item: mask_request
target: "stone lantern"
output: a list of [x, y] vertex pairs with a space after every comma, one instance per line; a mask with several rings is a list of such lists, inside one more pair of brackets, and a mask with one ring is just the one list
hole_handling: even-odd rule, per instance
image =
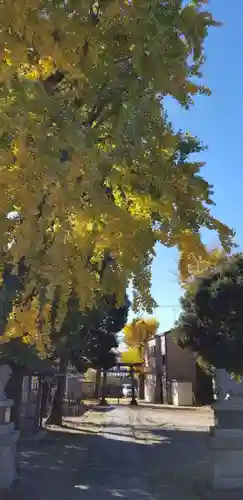
[[12, 400], [8, 400], [4, 391], [12, 372], [10, 367], [6, 365], [0, 365], [0, 489], [6, 489], [11, 486], [11, 485], [16, 478], [16, 447], [19, 435], [19, 432], [14, 429], [14, 424], [10, 420], [11, 408], [13, 404]]
[[213, 406], [215, 418], [215, 426], [212, 430], [212, 465], [211, 484], [214, 490], [218, 491], [228, 490], [232, 492], [235, 490], [242, 490], [242, 496], [239, 498], [243, 498], [243, 380], [238, 383], [232, 379], [230, 375], [224, 370], [216, 370], [216, 385], [219, 396], [217, 401]]

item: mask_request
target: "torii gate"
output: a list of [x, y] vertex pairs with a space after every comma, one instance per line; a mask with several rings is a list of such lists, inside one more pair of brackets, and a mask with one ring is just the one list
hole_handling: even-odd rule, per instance
[[136, 367], [141, 367], [145, 363], [141, 362], [137, 362], [131, 363], [125, 362], [127, 363], [117, 362], [116, 365], [117, 368], [125, 367], [129, 368], [130, 376], [131, 374], [132, 390], [132, 398], [130, 404], [131, 405], [136, 405], [138, 404], [136, 399], [135, 390], [135, 383], [134, 374]]

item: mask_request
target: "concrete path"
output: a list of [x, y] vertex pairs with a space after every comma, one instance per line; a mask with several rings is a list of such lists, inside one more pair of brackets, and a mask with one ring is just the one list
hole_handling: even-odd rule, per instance
[[208, 424], [211, 418], [205, 419], [186, 411], [179, 416], [178, 412], [169, 412], [153, 409], [134, 409], [122, 406], [115, 408], [110, 408], [103, 411], [98, 408], [79, 419], [70, 419], [68, 428], [49, 432], [47, 438], [35, 448], [22, 450], [21, 457], [22, 478], [16, 485], [11, 498], [18, 500], [83, 500], [114, 500], [118, 499], [131, 500], [195, 500], [199, 498], [195, 493], [194, 484], [195, 480], [204, 478], [207, 474], [207, 462]]

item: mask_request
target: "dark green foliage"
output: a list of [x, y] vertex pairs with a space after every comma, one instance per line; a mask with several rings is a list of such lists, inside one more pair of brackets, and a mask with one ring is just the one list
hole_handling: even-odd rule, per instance
[[53, 370], [52, 361], [48, 359], [41, 359], [35, 347], [31, 345], [24, 343], [22, 339], [16, 338], [3, 345], [0, 346], [0, 363], [6, 363], [14, 368], [15, 366], [22, 369], [24, 374], [52, 374]]
[[197, 285], [194, 290], [189, 290], [181, 300], [182, 312], [177, 323], [174, 333], [180, 346], [184, 348], [187, 347], [191, 348], [197, 355], [202, 357], [205, 363], [217, 368], [223, 368], [230, 372], [237, 374], [243, 374], [243, 254], [237, 254], [224, 263], [220, 264], [216, 271], [211, 271], [208, 275], [197, 279]]
[[62, 421], [63, 403], [64, 392], [65, 388], [64, 379], [69, 363], [76, 367], [78, 371], [82, 372], [86, 370], [89, 366], [106, 371], [115, 364], [115, 356], [114, 349], [118, 347], [116, 335], [124, 326], [127, 320], [128, 310], [130, 305], [126, 296], [122, 307], [116, 308], [116, 304], [115, 297], [102, 297], [97, 303], [97, 307], [91, 310], [81, 311], [79, 307], [79, 300], [75, 291], [71, 291], [68, 302], [67, 312], [60, 332], [55, 332], [55, 318], [57, 313], [58, 303], [60, 296], [57, 289], [52, 307], [52, 330], [51, 337], [53, 349], [53, 357], [59, 361], [59, 373], [64, 376], [58, 378], [57, 389], [53, 399], [51, 411], [47, 421], [50, 424], [61, 425]]
[[[65, 387], [65, 377], [69, 363], [73, 363], [79, 371], [84, 371], [89, 366], [107, 370], [115, 364], [115, 356], [114, 349], [118, 347], [116, 335], [124, 326], [127, 320], [129, 302], [126, 296], [122, 307], [117, 305], [115, 295], [108, 297], [103, 297], [98, 300], [96, 307], [91, 310], [81, 311], [78, 297], [74, 289], [70, 291], [67, 307], [67, 311], [60, 331], [55, 328], [61, 296], [61, 290], [57, 287], [55, 291], [52, 307], [50, 330], [50, 336], [51, 344], [49, 349], [46, 353], [47, 359], [41, 360], [35, 346], [26, 344], [23, 337], [11, 340], [0, 347], [0, 362], [7, 363], [11, 365], [19, 381], [19, 386], [21, 390], [21, 382], [17, 374], [38, 373], [52, 373], [53, 363], [59, 368], [59, 376], [57, 382], [57, 388], [48, 421], [60, 425], [62, 422], [63, 402]], [[0, 290], [1, 317], [0, 322], [0, 334], [4, 334], [9, 315], [12, 311], [13, 303], [22, 289], [23, 282], [27, 271], [23, 261], [19, 266], [18, 272], [14, 275], [12, 265], [4, 264], [3, 284]]]
[[116, 308], [116, 304], [114, 300], [112, 306], [108, 303], [107, 306], [103, 303], [95, 311], [90, 311], [88, 316], [89, 320], [86, 324], [82, 323], [82, 328], [69, 338], [69, 343], [71, 340], [71, 360], [81, 372], [81, 368], [90, 366], [107, 370], [113, 366], [115, 362], [115, 356], [114, 351], [118, 346], [116, 335], [125, 325], [127, 321], [128, 312], [130, 304], [127, 297], [125, 297], [124, 305], [120, 307]]

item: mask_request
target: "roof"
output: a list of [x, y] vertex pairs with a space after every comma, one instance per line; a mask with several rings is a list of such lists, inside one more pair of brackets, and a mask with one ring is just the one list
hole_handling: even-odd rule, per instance
[[171, 328], [170, 330], [168, 330], [164, 332], [163, 332], [162, 336], [163, 335], [171, 334], [172, 330]]
[[161, 337], [166, 333], [168, 332], [163, 333], [165, 332], [160, 332], [158, 333], [157, 333], [147, 341], [150, 342], [152, 340], [156, 339], [156, 337]]

